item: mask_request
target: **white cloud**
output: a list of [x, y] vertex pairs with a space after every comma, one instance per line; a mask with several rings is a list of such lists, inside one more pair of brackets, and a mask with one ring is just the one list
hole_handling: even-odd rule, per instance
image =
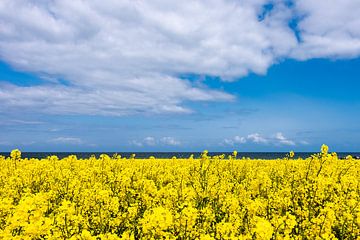
[[[0, 100], [2, 103], [0, 110], [9, 111], [16, 110], [22, 107], [22, 111], [36, 111], [59, 114], [63, 113], [72, 114], [105, 115], [124, 115], [134, 113], [150, 112], [159, 113], [165, 112], [176, 113], [189, 113], [191, 110], [179, 105], [181, 101], [186, 99], [204, 101], [215, 99], [228, 100], [233, 99], [230, 95], [214, 91], [205, 91], [194, 88], [188, 86], [186, 82], [168, 77], [168, 80], [161, 79], [149, 80], [150, 83], [155, 84], [151, 93], [146, 93], [147, 89], [140, 90], [110, 89], [103, 89], [100, 85], [95, 89], [87, 89], [73, 88], [61, 86], [54, 86], [50, 87], [46, 86], [24, 87], [5, 85], [0, 86]], [[154, 87], [158, 85], [158, 90]], [[167, 88], [172, 91], [166, 91]], [[148, 80], [140, 80], [146, 82]], [[175, 90], [179, 91], [178, 94]], [[170, 88], [175, 87], [175, 89]]]
[[[262, 135], [258, 133], [252, 133], [247, 135], [246, 137], [236, 136], [230, 139], [224, 139], [223, 144], [233, 146], [237, 144], [243, 144], [249, 142], [260, 144], [289, 145], [293, 146], [296, 145], [295, 141], [289, 139], [285, 137], [283, 133], [279, 132], [274, 135], [274, 137], [267, 137]], [[305, 141], [299, 141], [299, 143], [304, 144], [309, 144]]]
[[[30, 72], [42, 77], [47, 83], [40, 86], [23, 87], [8, 85], [0, 85], [0, 111], [17, 111], [17, 109], [59, 114], [120, 115], [147, 112], [161, 113], [166, 112], [187, 113], [192, 111], [182, 104], [186, 101], [229, 101], [235, 98], [229, 94], [200, 87], [178, 77], [184, 73], [219, 76], [224, 80], [232, 80], [252, 72], [264, 75], [270, 66], [285, 58], [306, 59], [320, 57], [355, 57], [360, 55], [360, 2], [353, 0], [336, 0], [328, 1], [296, 0], [293, 7], [289, 7], [282, 1], [271, 1], [276, 5], [259, 20], [267, 0], [173, 1], [99, 1], [62, 0], [46, 1], [2, 0], [0, 4], [0, 59], [20, 70]], [[298, 28], [301, 41], [297, 41], [294, 31], [290, 28], [288, 22], [295, 17], [300, 17]], [[62, 84], [58, 79], [66, 80], [67, 84]]]
[[140, 147], [145, 146], [153, 146], [161, 144], [162, 145], [176, 146], [181, 144], [182, 143], [175, 138], [173, 137], [162, 137], [158, 139], [154, 138], [155, 137], [148, 136], [141, 140], [134, 140], [130, 141], [130, 145], [132, 145]]
[[143, 142], [147, 145], [152, 146], [156, 145], [156, 141], [154, 137], [148, 137], [144, 138]]
[[221, 145], [225, 145], [223, 144], [233, 146], [234, 145], [234, 141], [231, 139], [224, 139], [223, 143], [221, 143]]
[[292, 146], [296, 145], [294, 141], [288, 139], [282, 134], [284, 133], [279, 132], [275, 134], [275, 139], [281, 144], [288, 145], [292, 145]]
[[131, 140], [133, 141], [130, 141], [130, 145], [133, 145], [138, 147], [142, 147], [143, 145], [143, 143], [139, 141], [135, 140]]
[[235, 136], [234, 138], [234, 142], [237, 143], [245, 143], [246, 142], [246, 138], [238, 136]]
[[238, 136], [236, 136], [231, 139], [224, 139], [224, 144], [227, 145], [234, 146], [232, 145], [238, 144], [242, 144], [247, 142], [247, 139], [244, 137]]
[[255, 143], [267, 143], [268, 141], [267, 139], [262, 136], [258, 133], [252, 133], [254, 134], [249, 134], [247, 137], [247, 139]]
[[295, 10], [297, 15], [304, 18], [298, 23], [298, 29], [300, 33], [301, 42], [298, 47], [293, 50], [292, 56], [296, 58], [302, 59], [317, 58], [321, 57], [344, 58], [357, 57], [360, 53], [360, 1], [354, 0], [334, 0], [328, 1], [322, 0], [318, 1], [308, 0], [299, 0], [295, 2]]
[[78, 145], [83, 143], [83, 142], [80, 138], [72, 137], [56, 137], [58, 138], [54, 138], [48, 141], [50, 142], [66, 144], [71, 144]]
[[180, 143], [181, 142], [172, 137], [162, 137], [160, 140], [160, 142], [166, 145], [169, 145], [174, 146], [182, 144]]

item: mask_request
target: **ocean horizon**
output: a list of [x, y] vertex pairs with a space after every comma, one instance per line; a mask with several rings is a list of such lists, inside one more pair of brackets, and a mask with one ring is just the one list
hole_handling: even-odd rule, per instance
[[[148, 158], [152, 156], [156, 158], [171, 158], [175, 156], [177, 158], [187, 158], [193, 154], [195, 158], [200, 157], [203, 152], [22, 152], [22, 158], [37, 158], [41, 159], [50, 156], [55, 155], [61, 158], [66, 157], [70, 155], [75, 155], [79, 158], [88, 158], [93, 155], [98, 157], [102, 154], [106, 154], [110, 156], [117, 154], [123, 157], [129, 158], [133, 154], [135, 154], [135, 158], [141, 159]], [[290, 153], [286, 152], [238, 152], [237, 157], [239, 159], [243, 158], [260, 159], [270, 159], [285, 158]], [[358, 160], [360, 157], [360, 152], [337, 152], [338, 158], [346, 158], [346, 156], [350, 155]], [[295, 158], [306, 158], [318, 153], [319, 152], [295, 152]], [[213, 156], [224, 154], [226, 155], [226, 157], [232, 154], [232, 152], [209, 152], [208, 155]], [[0, 155], [8, 157], [10, 154], [10, 152], [0, 152]]]

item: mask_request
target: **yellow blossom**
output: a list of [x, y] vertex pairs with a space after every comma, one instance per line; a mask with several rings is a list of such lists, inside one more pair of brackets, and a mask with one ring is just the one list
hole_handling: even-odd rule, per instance
[[158, 159], [151, 157], [145, 161], [132, 155], [130, 162], [118, 155], [109, 156], [104, 154], [99, 157], [93, 156], [87, 159], [79, 159], [74, 155], [60, 159], [54, 155], [40, 160], [34, 158], [23, 161], [19, 150], [13, 150], [8, 158], [0, 155], [0, 239], [304, 239], [356, 239], [360, 234], [359, 176], [360, 162], [351, 156], [339, 162], [336, 153], [328, 154], [328, 147], [324, 144], [321, 148], [321, 153], [299, 161], [283, 161], [294, 156], [292, 151], [283, 159], [264, 160], [244, 158], [237, 160], [235, 150], [228, 160], [225, 156], [208, 156], [208, 151], [204, 151], [200, 158], [174, 159]]

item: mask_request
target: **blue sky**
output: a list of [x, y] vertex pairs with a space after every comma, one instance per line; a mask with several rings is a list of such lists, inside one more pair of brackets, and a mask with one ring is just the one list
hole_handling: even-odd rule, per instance
[[[317, 151], [324, 142], [334, 151], [360, 151], [360, 94], [360, 23], [357, 16], [360, 12], [360, 4], [356, 1], [341, 1], [329, 12], [321, 11], [326, 1], [291, 1], [245, 1], [218, 1], [203, 5], [197, 2], [167, 4], [161, 1], [150, 4], [142, 1], [121, 3], [94, 1], [90, 3], [74, 1], [42, 1], [31, 3], [24, 1], [4, 1], [0, 7], [0, 152], [18, 148], [27, 151], [201, 151], [205, 149], [212, 151]], [[10, 14], [15, 8], [19, 13], [19, 18]]]

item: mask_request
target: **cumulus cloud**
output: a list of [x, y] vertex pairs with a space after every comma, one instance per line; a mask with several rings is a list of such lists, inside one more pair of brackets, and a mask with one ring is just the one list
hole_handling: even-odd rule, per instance
[[[0, 85], [0, 112], [19, 108], [49, 113], [119, 115], [147, 112], [161, 113], [166, 112], [187, 113], [192, 111], [184, 105], [184, 101], [231, 101], [235, 97], [222, 91], [196, 86], [179, 76], [188, 73], [217, 76], [224, 80], [233, 80], [246, 75], [250, 72], [264, 75], [270, 66], [285, 58], [306, 59], [318, 57], [332, 57], [339, 58], [360, 56], [360, 25], [358, 16], [360, 12], [360, 1], [351, 0], [313, 1], [309, 0], [283, 1], [256, 0], [184, 1], [105, 1], [56, 0], [50, 1], [2, 0], [0, 4], [0, 59], [18, 70], [32, 73], [45, 80], [42, 85], [24, 87], [9, 85]], [[296, 21], [295, 27], [290, 27], [288, 23]]]
[[158, 138], [158, 139], [154, 137], [149, 136], [147, 137], [146, 137], [141, 140], [134, 140], [130, 141], [130, 145], [139, 146], [137, 147], [148, 146], [162, 145], [169, 146], [174, 146], [181, 145], [181, 142], [175, 138], [173, 137], [169, 137], [169, 136]]
[[162, 137], [160, 140], [160, 142], [166, 145], [169, 145], [174, 146], [182, 144], [180, 143], [181, 142], [172, 137]]
[[268, 143], [268, 139], [267, 139], [258, 133], [251, 133], [253, 134], [248, 134], [246, 137], [240, 136], [237, 135], [232, 138], [228, 138], [224, 139], [223, 143], [226, 145], [234, 146], [235, 145], [244, 144], [248, 142], [257, 143]]
[[151, 112], [156, 113], [168, 112], [173, 113], [188, 113], [192, 111], [180, 105], [182, 100], [206, 101], [210, 101], [215, 98], [219, 100], [231, 100], [233, 97], [225, 93], [209, 90], [206, 91], [190, 87], [186, 82], [169, 77], [165, 77], [168, 79], [137, 79], [135, 82], [147, 84], [147, 82], [155, 85], [131, 90], [111, 88], [107, 89], [99, 86], [93, 89], [82, 89], [78, 87], [52, 86], [45, 86], [23, 87], [8, 85], [0, 85], [0, 100], [3, 104], [0, 106], [0, 110], [9, 111], [21, 109], [23, 111], [38, 111], [46, 113], [62, 114], [60, 113], [73, 114], [102, 115], [125, 115], [135, 113]]
[[145, 137], [143, 141], [146, 145], [153, 146], [156, 144], [156, 141], [154, 137], [147, 137], [146, 138]]
[[144, 144], [140, 141], [136, 140], [132, 140], [129, 142], [130, 144], [131, 145], [139, 147], [142, 147], [143, 145]]
[[254, 134], [250, 134], [247, 136], [247, 140], [248, 139], [253, 142], [256, 143], [267, 143], [268, 141], [267, 139], [262, 136], [258, 133], [252, 133]]
[[283, 134], [284, 133], [279, 132], [277, 134], [276, 132], [275, 138], [280, 144], [289, 145], [293, 145], [291, 146], [295, 145], [295, 142], [286, 138]]
[[[267, 144], [282, 145], [286, 145], [295, 146], [296, 142], [285, 137], [283, 133], [279, 132], [278, 132], [272, 137], [267, 137], [262, 135], [258, 133], [253, 133], [249, 134], [245, 137], [237, 136], [230, 138], [224, 139], [223, 143], [226, 145], [234, 146], [234, 145], [247, 143], [249, 142], [259, 144]], [[306, 141], [302, 140], [298, 143], [305, 144], [303, 145], [308, 144]]]
[[244, 137], [236, 136], [231, 139], [224, 139], [224, 144], [234, 146], [232, 145], [238, 144], [242, 144], [247, 142], [247, 139]]
[[295, 15], [301, 19], [298, 24], [298, 30], [300, 34], [300, 44], [292, 51], [292, 57], [300, 59], [304, 59], [324, 57], [339, 58], [346, 58], [357, 57], [360, 53], [360, 21], [359, 17], [360, 11], [360, 2], [356, 0], [333, 0], [327, 1], [323, 0], [319, 1], [307, 0], [299, 0], [295, 2], [295, 7], [294, 9]]

